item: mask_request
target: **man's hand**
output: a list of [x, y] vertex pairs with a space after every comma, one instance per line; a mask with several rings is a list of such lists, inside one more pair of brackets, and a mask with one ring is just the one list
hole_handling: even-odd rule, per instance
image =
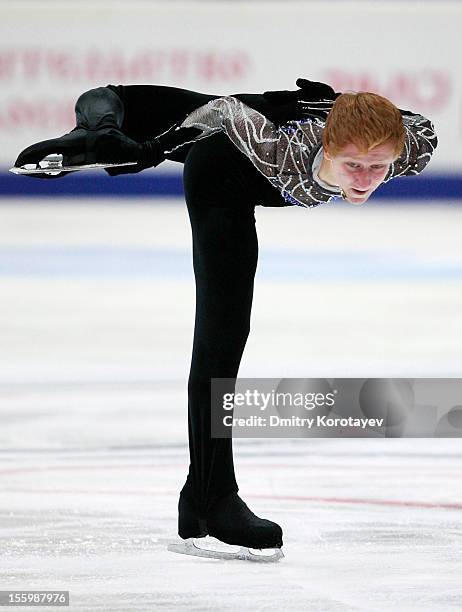
[[296, 85], [302, 90], [303, 94], [309, 101], [318, 100], [335, 100], [339, 94], [336, 94], [332, 87], [327, 84], [320, 82], [310, 81], [299, 77], [296, 81]]
[[295, 84], [300, 88], [296, 91], [270, 91], [264, 92], [263, 97], [274, 106], [271, 110], [271, 120], [278, 126], [290, 121], [297, 121], [317, 115], [322, 118], [326, 115], [324, 111], [318, 111], [308, 103], [315, 101], [333, 101], [340, 95], [334, 91], [332, 87], [324, 83], [312, 81], [306, 79], [298, 78]]
[[127, 137], [120, 132], [114, 131], [111, 133], [107, 133], [97, 136], [95, 143], [95, 152], [96, 162], [101, 163], [118, 163], [139, 161], [141, 156], [141, 145]]
[[103, 134], [96, 139], [95, 146], [96, 161], [102, 163], [121, 163], [130, 161], [138, 162], [138, 166], [134, 167], [133, 172], [150, 167], [155, 167], [164, 161], [168, 153], [189, 143], [194, 142], [197, 136], [201, 134], [201, 130], [194, 128], [181, 128], [173, 126], [167, 132], [155, 138], [138, 143], [116, 130], [107, 134]]

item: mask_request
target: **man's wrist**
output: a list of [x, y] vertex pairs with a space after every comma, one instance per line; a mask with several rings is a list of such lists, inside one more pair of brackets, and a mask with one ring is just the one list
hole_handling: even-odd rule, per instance
[[147, 167], [160, 165], [159, 164], [166, 159], [165, 158], [164, 152], [158, 138], [154, 138], [154, 139], [143, 142], [140, 146], [139, 157], [138, 159], [139, 163]]

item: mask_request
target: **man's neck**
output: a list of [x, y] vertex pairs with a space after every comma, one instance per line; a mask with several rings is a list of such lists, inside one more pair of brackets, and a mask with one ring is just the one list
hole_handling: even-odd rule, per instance
[[335, 182], [334, 178], [332, 177], [332, 173], [331, 162], [325, 158], [324, 153], [323, 154], [321, 164], [319, 168], [318, 175], [321, 180], [329, 185], [335, 187], [339, 187]]

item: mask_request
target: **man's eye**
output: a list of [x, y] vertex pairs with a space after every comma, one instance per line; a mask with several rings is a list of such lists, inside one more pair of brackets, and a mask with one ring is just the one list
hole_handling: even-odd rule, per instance
[[359, 168], [359, 164], [356, 164], [352, 162], [348, 162], [347, 165], [352, 168]]
[[376, 170], [380, 170], [384, 168], [386, 166], [382, 165], [376, 165], [372, 166], [372, 169]]

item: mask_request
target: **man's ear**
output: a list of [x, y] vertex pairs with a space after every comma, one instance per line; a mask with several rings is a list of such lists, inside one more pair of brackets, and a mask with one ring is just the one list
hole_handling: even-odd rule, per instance
[[331, 161], [332, 161], [333, 157], [329, 152], [329, 150], [325, 148], [323, 150], [323, 155], [326, 160]]

